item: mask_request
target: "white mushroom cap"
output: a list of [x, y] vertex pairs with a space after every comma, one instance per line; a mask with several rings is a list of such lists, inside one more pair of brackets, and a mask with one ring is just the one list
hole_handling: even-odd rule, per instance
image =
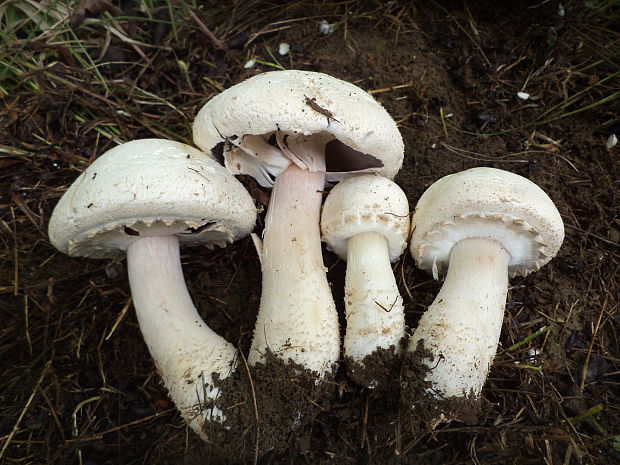
[[[194, 122], [193, 131], [195, 144], [205, 151], [217, 151], [217, 146], [228, 137], [233, 141], [248, 135], [263, 136], [266, 140], [276, 131], [292, 134], [309, 135], [323, 133], [329, 134], [342, 143], [331, 157], [329, 142], [327, 148], [327, 180], [340, 180], [342, 175], [330, 175], [329, 172], [345, 172], [367, 169], [392, 179], [402, 165], [404, 149], [402, 138], [394, 121], [387, 112], [371, 95], [352, 84], [321, 73], [295, 70], [286, 70], [263, 73], [248, 79], [213, 97], [199, 112]], [[309, 101], [330, 113], [329, 117], [312, 107]], [[343, 144], [354, 151], [343, 149]], [[231, 172], [242, 172], [232, 167]]]
[[321, 223], [323, 238], [329, 248], [343, 260], [347, 260], [348, 239], [360, 233], [377, 232], [386, 238], [391, 262], [395, 261], [404, 251], [409, 232], [409, 204], [406, 196], [400, 187], [390, 180], [380, 176], [369, 174], [365, 174], [346, 179], [334, 187], [327, 198], [323, 207]]
[[87, 168], [66, 192], [55, 208], [49, 224], [49, 233], [52, 244], [67, 255], [97, 258], [114, 257], [124, 252], [130, 244], [142, 236], [177, 235], [181, 242], [211, 245], [222, 245], [249, 234], [255, 223], [256, 210], [250, 195], [231, 174], [206, 154], [188, 145], [163, 139], [142, 139], [122, 144], [106, 152]]
[[451, 248], [461, 240], [469, 238], [488, 238], [498, 242], [510, 253], [509, 272], [510, 276], [520, 275], [524, 276], [546, 264], [558, 252], [564, 237], [564, 226], [558, 210], [545, 192], [538, 186], [524, 177], [506, 171], [490, 168], [474, 168], [463, 172], [447, 176], [434, 183], [420, 198], [412, 217], [412, 231], [411, 252], [420, 269], [433, 270], [434, 277], [448, 265]]

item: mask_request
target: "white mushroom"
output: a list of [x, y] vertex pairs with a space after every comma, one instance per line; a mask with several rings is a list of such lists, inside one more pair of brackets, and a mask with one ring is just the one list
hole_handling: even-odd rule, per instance
[[322, 211], [321, 226], [324, 241], [332, 251], [347, 262], [345, 289], [345, 304], [347, 327], [344, 342], [345, 357], [353, 362], [348, 370], [356, 381], [368, 387], [376, 387], [379, 379], [389, 373], [373, 373], [365, 368], [365, 358], [379, 349], [391, 349], [398, 354], [399, 344], [405, 333], [405, 325], [402, 299], [398, 289], [391, 265], [404, 251], [409, 232], [409, 206], [405, 193], [393, 182], [377, 175], [360, 175], [343, 181], [335, 187], [327, 197]]
[[[509, 276], [520, 275], [524, 276], [546, 264], [558, 251], [564, 236], [563, 222], [553, 202], [541, 188], [527, 179], [512, 173], [490, 168], [475, 168], [440, 179], [421, 196], [413, 214], [411, 252], [420, 268], [432, 271], [435, 278], [447, 269], [445, 281], [437, 297], [422, 317], [409, 345], [409, 351], [415, 351], [419, 341], [431, 354], [422, 360], [429, 369], [425, 379], [431, 383], [429, 390], [437, 399], [478, 399], [498, 345], [507, 293]], [[458, 418], [458, 412], [440, 410], [436, 412], [434, 423]]]
[[339, 356], [338, 319], [322, 260], [319, 224], [320, 208], [325, 181], [338, 181], [352, 172], [376, 172], [392, 178], [402, 164], [403, 143], [395, 123], [379, 103], [356, 86], [320, 73], [301, 71], [278, 71], [258, 75], [232, 87], [211, 99], [199, 112], [194, 123], [194, 141], [201, 148], [223, 158], [227, 169], [236, 174], [251, 174], [265, 187], [274, 186], [266, 218], [263, 242], [256, 240], [261, 260], [263, 283], [260, 308], [249, 358], [250, 365], [264, 360], [268, 351], [285, 360], [291, 360], [322, 376], [331, 372]]
[[97, 158], [78, 178], [62, 197], [52, 215], [49, 226], [50, 240], [55, 247], [69, 255], [96, 258], [118, 257], [126, 252], [130, 285], [140, 328], [154, 361], [173, 400], [190, 426], [204, 437], [202, 429], [205, 420], [224, 422], [226, 413], [211, 405], [220, 392], [213, 382], [216, 374], [221, 381], [234, 371], [237, 361], [237, 350], [204, 323], [193, 304], [184, 281], [179, 254], [179, 242], [223, 246], [249, 234], [254, 225], [256, 213], [252, 199], [244, 188], [230, 173], [201, 151], [181, 143], [157, 139], [145, 139], [119, 145]]

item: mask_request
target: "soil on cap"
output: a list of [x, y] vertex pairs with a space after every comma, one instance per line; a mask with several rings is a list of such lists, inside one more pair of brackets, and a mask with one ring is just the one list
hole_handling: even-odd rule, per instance
[[402, 364], [400, 375], [401, 397], [404, 409], [410, 409], [412, 414], [407, 422], [412, 431], [424, 431], [429, 429], [434, 429], [437, 425], [451, 421], [457, 421], [472, 425], [478, 424], [485, 419], [490, 407], [489, 401], [480, 396], [475, 396], [473, 392], [463, 397], [443, 397], [441, 393], [432, 389], [432, 383], [425, 380], [426, 374], [433, 369], [426, 362], [433, 363], [435, 358], [432, 352], [425, 347], [423, 339], [418, 341], [415, 351], [406, 351]]
[[211, 454], [226, 463], [249, 463], [256, 457], [261, 457], [269, 453], [277, 455], [287, 449], [304, 450], [303, 437], [308, 434], [307, 430], [319, 412], [329, 410], [329, 404], [335, 390], [335, 384], [330, 376], [319, 381], [318, 375], [291, 361], [285, 361], [268, 351], [264, 362], [249, 367], [244, 359], [240, 360], [234, 373], [223, 380], [216, 380], [215, 385], [220, 388], [221, 394], [213, 404], [224, 413], [226, 419], [223, 423], [207, 421], [203, 427]]

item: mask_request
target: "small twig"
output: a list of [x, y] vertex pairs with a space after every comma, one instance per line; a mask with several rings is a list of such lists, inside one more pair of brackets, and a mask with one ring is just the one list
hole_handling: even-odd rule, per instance
[[608, 297], [606, 297], [600, 311], [588, 349], [585, 360], [583, 366], [581, 376], [580, 391], [582, 394], [587, 376], [587, 370], [589, 363], [593, 347], [600, 325], [603, 316], [608, 302]]
[[33, 354], [33, 350], [32, 343], [29, 331], [29, 312], [28, 295], [24, 293], [24, 318], [25, 334], [28, 345], [30, 355], [32, 356]]
[[210, 30], [198, 17], [191, 9], [188, 9], [189, 14], [197, 25], [200, 30], [213, 42], [216, 47], [224, 51], [228, 51], [229, 49], [227, 45], [216, 37]]
[[155, 414], [140, 418], [131, 422], [121, 425], [112, 428], [85, 438], [81, 438], [69, 439], [63, 442], [66, 444], [73, 443], [78, 443], [98, 440], [102, 439], [104, 435], [118, 431], [144, 422], [164, 415], [172, 412], [177, 410], [173, 407], [160, 412], [155, 413]]
[[5, 442], [0, 452], [0, 460], [3, 457], [8, 447], [11, 442], [13, 437], [19, 429], [19, 426], [31, 404], [33, 400], [35, 395], [39, 388], [43, 380], [48, 372], [52, 360], [50, 359], [46, 364], [43, 369], [26, 403]]
[[375, 300], [374, 303], [378, 305], [381, 309], [387, 313], [390, 313], [397, 301], [399, 296], [396, 296], [394, 302], [390, 305], [389, 309], [384, 306], [380, 303]]
[[393, 91], [398, 89], [410, 87], [414, 84], [411, 83], [407, 83], [409, 84], [404, 84], [377, 89], [371, 90], [367, 92], [372, 95], [374, 94]]
[[125, 305], [122, 309], [114, 324], [105, 338], [106, 341], [110, 339], [118, 326], [124, 318], [132, 302], [132, 298], [130, 297]]
[[306, 397], [306, 400], [311, 404], [320, 410], [324, 412], [327, 410], [322, 406], [312, 399], [308, 397]]
[[368, 421], [369, 405], [369, 398], [367, 394], [366, 397], [364, 407], [363, 423], [362, 428], [362, 432], [360, 444], [360, 448], [363, 448], [365, 443], [367, 439], [367, 425]]
[[115, 109], [121, 106], [120, 105], [102, 96], [83, 88], [83, 85], [79, 85], [52, 73], [45, 71], [44, 70], [43, 74], [50, 79], [55, 80], [66, 86], [70, 89], [82, 92], [89, 96], [100, 100]]
[[448, 137], [448, 133], [446, 123], [445, 121], [443, 107], [440, 107], [440, 117], [444, 132], [445, 136]]
[[206, 180], [210, 182], [209, 178], [208, 178], [203, 174], [197, 170], [193, 168], [187, 168], [190, 170], [195, 172], [200, 176]]
[[512, 363], [514, 364], [505, 363], [507, 364], [496, 364], [493, 366], [500, 367], [515, 368], [524, 369], [528, 369], [543, 373], [541, 372], [544, 370], [539, 366], [533, 366], [533, 365], [516, 362]]
[[248, 377], [252, 393], [253, 399], [253, 403], [256, 421], [256, 436], [255, 451], [254, 464], [256, 465], [258, 463], [259, 451], [260, 426], [259, 421], [259, 415], [257, 402], [255, 389], [253, 381], [246, 358], [243, 354], [243, 352], [239, 351], [240, 356], [243, 361]]
[[401, 267], [400, 265], [401, 273], [401, 281], [406, 291], [410, 301], [412, 301], [413, 297], [409, 288], [409, 286], [405, 277], [404, 267], [404, 259], [400, 259]]
[[56, 411], [54, 407], [45, 390], [40, 386], [39, 386], [38, 390], [43, 398], [47, 404], [49, 408], [50, 413], [58, 429], [59, 433], [63, 440], [67, 439], [66, 438], [64, 433], [63, 428]]
[[[483, 50], [479, 44], [460, 23], [456, 18], [456, 17], [450, 14], [449, 10], [437, 3], [433, 2], [436, 5], [443, 10], [445, 14], [449, 16], [455, 23], [457, 26], [468, 38], [478, 50], [486, 63], [488, 67], [493, 67], [490, 61], [485, 54]], [[471, 18], [471, 12], [470, 15]]]
[[79, 411], [86, 405], [93, 402], [99, 401], [103, 396], [93, 396], [86, 399], [77, 404], [73, 411], [71, 416], [72, 418], [72, 433], [75, 439], [79, 437], [78, 420], [77, 416]]
[[441, 352], [438, 357], [438, 358], [437, 362], [435, 366], [431, 368], [428, 369], [431, 370], [431, 371], [437, 368], [437, 367], [442, 360], [445, 360], [445, 357]]
[[13, 295], [16, 296], [18, 295], [19, 287], [19, 260], [17, 234], [17, 226], [14, 208], [12, 206], [10, 209], [11, 213], [13, 228], [14, 252], [14, 278]]
[[409, 214], [405, 215], [398, 215], [394, 213], [390, 212], [384, 212], [384, 214], [394, 216], [400, 218], [408, 218], [409, 216]]

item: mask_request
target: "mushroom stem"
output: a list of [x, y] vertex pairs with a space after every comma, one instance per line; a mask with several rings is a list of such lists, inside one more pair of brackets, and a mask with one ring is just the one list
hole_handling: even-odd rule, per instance
[[275, 181], [265, 222], [264, 238], [261, 252], [262, 284], [262, 293], [253, 341], [248, 360], [251, 365], [264, 361], [268, 351], [285, 360], [290, 360], [322, 376], [331, 371], [339, 356], [339, 342], [338, 319], [322, 258], [319, 222], [320, 211], [325, 178], [325, 172], [302, 170], [292, 163]]
[[221, 381], [234, 371], [237, 359], [237, 351], [234, 346], [218, 335], [205, 324], [193, 304], [185, 283], [180, 260], [178, 236], [146, 236], [128, 246], [127, 255], [128, 275], [134, 303], [141, 331], [158, 370], [171, 397], [185, 419], [197, 433], [202, 434], [202, 426], [205, 420], [224, 422], [225, 417], [222, 411], [208, 404], [218, 396], [219, 390], [213, 383], [213, 374], [217, 374]]
[[430, 351], [434, 358], [423, 360], [429, 368], [425, 380], [432, 382], [432, 391], [440, 398], [479, 396], [498, 345], [508, 287], [508, 267], [511, 257], [500, 243], [491, 239], [474, 238], [463, 240], [454, 245], [450, 253], [448, 272], [444, 284], [434, 301], [422, 317], [409, 345], [410, 352], [416, 349], [418, 341], [423, 340], [424, 348]]
[[359, 363], [366, 356], [371, 354], [378, 348], [387, 349], [391, 347], [398, 349], [399, 343], [405, 332], [405, 326], [402, 300], [395, 280], [390, 261], [387, 242], [383, 235], [375, 232], [366, 232], [348, 238], [347, 265], [345, 287], [345, 304], [347, 328], [344, 340], [345, 356]]

